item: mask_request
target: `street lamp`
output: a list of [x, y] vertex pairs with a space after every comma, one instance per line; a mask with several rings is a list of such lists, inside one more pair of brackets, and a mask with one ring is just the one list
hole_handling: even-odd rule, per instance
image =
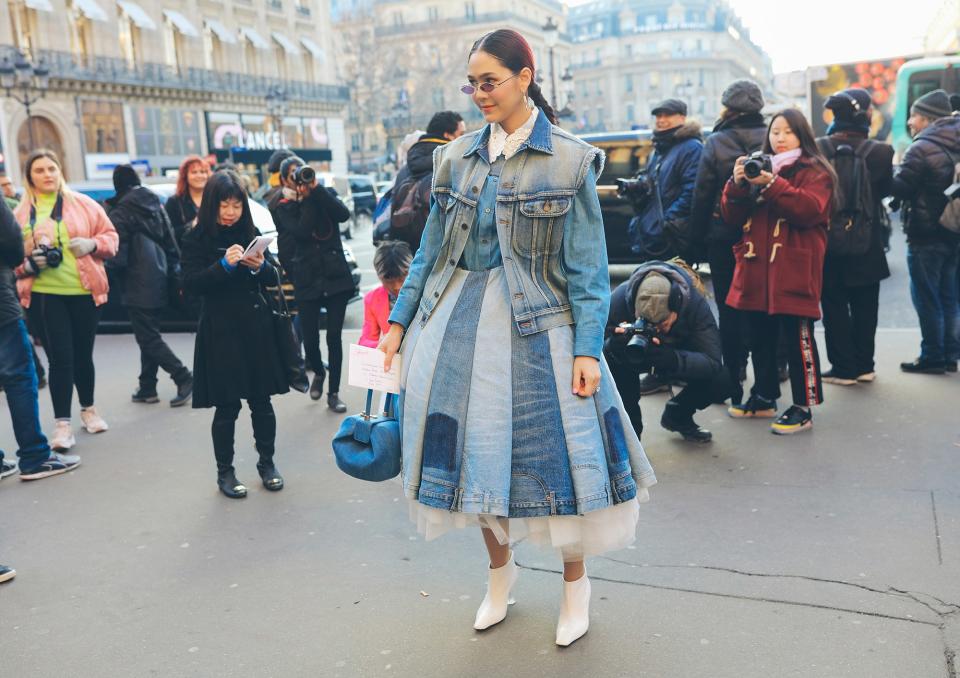
[[[15, 51], [13, 60], [6, 54], [0, 62], [0, 85], [4, 90], [7, 97], [12, 99], [25, 107], [27, 128], [31, 150], [35, 149], [35, 143], [32, 125], [31, 106], [44, 96], [49, 86], [50, 73], [42, 58], [36, 65], [29, 61], [21, 51]], [[19, 90], [19, 95], [14, 91]]]
[[282, 129], [282, 120], [286, 116], [288, 109], [288, 98], [284, 89], [279, 84], [271, 87], [265, 97], [267, 110], [274, 123], [274, 130], [280, 132]]
[[559, 38], [559, 28], [558, 24], [554, 22], [553, 17], [548, 17], [546, 24], [541, 27], [546, 45], [548, 49], [550, 69], [551, 93], [551, 103], [556, 107], [556, 84], [554, 62], [554, 49], [558, 42]]
[[571, 106], [574, 94], [574, 86], [573, 82], [574, 78], [572, 74], [571, 70], [568, 66], [561, 78], [561, 88], [565, 101], [565, 105], [557, 114], [559, 118], [574, 117], [574, 112]]

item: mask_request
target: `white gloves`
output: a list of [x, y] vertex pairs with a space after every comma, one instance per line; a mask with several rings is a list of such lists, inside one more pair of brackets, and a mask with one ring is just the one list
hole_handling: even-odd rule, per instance
[[96, 251], [97, 246], [95, 240], [88, 238], [78, 238], [71, 238], [69, 244], [69, 248], [76, 258], [88, 255]]

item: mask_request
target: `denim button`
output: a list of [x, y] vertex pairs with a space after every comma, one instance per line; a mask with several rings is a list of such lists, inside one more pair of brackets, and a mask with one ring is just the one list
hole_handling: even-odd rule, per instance
[[432, 295], [436, 298], [439, 298], [440, 295], [439, 292], [434, 292], [434, 295]]
[[477, 186], [475, 186], [471, 188], [471, 192], [475, 194], [478, 193], [479, 189]]
[[451, 266], [455, 266], [456, 264], [455, 260], [449, 258], [448, 263]]
[[467, 230], [469, 228], [468, 224], [464, 223], [460, 225], [463, 230]]
[[488, 239], [482, 239], [481, 242], [483, 244], [488, 244]]
[[488, 208], [486, 208], [485, 211], [485, 213], [489, 213], [492, 211]]

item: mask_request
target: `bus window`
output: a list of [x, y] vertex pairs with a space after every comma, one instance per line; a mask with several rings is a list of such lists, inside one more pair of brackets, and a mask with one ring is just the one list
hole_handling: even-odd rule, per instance
[[909, 112], [916, 100], [928, 93], [942, 87], [941, 78], [943, 72], [942, 68], [937, 70], [921, 71], [911, 74], [908, 82], [907, 103], [908, 118]]

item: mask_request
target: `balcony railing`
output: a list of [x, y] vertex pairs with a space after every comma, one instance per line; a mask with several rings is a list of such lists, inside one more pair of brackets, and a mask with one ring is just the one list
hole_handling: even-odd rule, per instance
[[515, 12], [501, 11], [502, 12], [477, 13], [470, 16], [461, 15], [457, 16], [442, 17], [435, 21], [430, 20], [407, 23], [399, 25], [385, 25], [376, 27], [375, 31], [376, 37], [387, 37], [427, 31], [440, 31], [445, 27], [454, 27], [474, 24], [495, 23], [502, 24], [509, 21], [512, 25], [520, 24], [537, 31], [541, 28], [540, 24]]
[[[92, 56], [82, 62], [71, 53], [51, 50], [37, 50], [33, 59], [43, 59], [50, 71], [50, 77], [55, 79], [164, 88], [263, 97], [273, 88], [280, 85], [291, 100], [311, 101], [344, 104], [349, 103], [349, 91], [347, 87], [293, 80], [289, 80], [231, 72], [223, 72], [191, 67], [178, 69], [164, 64], [144, 63], [132, 68], [126, 60], [112, 57]], [[0, 45], [0, 57], [12, 53], [13, 47]]]
[[275, 11], [282, 11], [283, 6], [282, 5], [282, 0], [267, 0], [266, 3], [267, 7]]
[[299, 16], [310, 17], [311, 15], [311, 9], [308, 5], [298, 4], [296, 6], [296, 12]]

